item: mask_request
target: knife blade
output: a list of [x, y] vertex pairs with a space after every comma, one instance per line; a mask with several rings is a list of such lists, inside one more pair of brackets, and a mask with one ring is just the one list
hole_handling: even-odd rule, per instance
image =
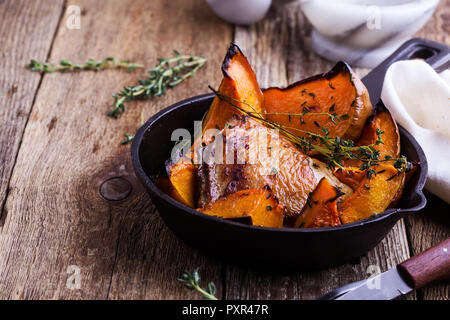
[[348, 284], [329, 293], [317, 299], [319, 300], [391, 300], [424, 286], [435, 280], [450, 278], [450, 237], [439, 244], [433, 247], [387, 271], [367, 279]]
[[408, 293], [414, 289], [406, 283], [401, 276], [397, 268], [393, 268], [385, 272], [370, 278], [347, 285], [327, 294], [318, 300], [391, 300]]

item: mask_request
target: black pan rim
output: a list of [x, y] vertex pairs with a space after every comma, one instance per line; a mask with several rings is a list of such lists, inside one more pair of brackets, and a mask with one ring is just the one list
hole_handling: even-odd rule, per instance
[[154, 115], [141, 126], [137, 132], [131, 146], [131, 154], [133, 166], [137, 176], [148, 190], [149, 190], [161, 200], [167, 202], [184, 212], [212, 222], [226, 224], [234, 227], [246, 229], [250, 232], [266, 232], [271, 233], [275, 232], [294, 233], [317, 233], [338, 232], [376, 223], [389, 218], [396, 213], [399, 216], [395, 217], [398, 220], [405, 216], [409, 215], [424, 208], [426, 204], [426, 198], [422, 191], [426, 181], [428, 169], [427, 161], [424, 153], [419, 144], [410, 133], [400, 126], [399, 127], [400, 134], [406, 137], [413, 145], [421, 161], [421, 170], [419, 178], [416, 185], [412, 191], [420, 198], [420, 203], [413, 207], [409, 208], [391, 208], [375, 216], [363, 220], [334, 227], [308, 228], [292, 228], [288, 227], [282, 228], [272, 228], [246, 225], [238, 222], [230, 221], [216, 217], [204, 214], [184, 205], [167, 195], [154, 184], [144, 171], [139, 158], [139, 151], [144, 135], [158, 120], [174, 110], [196, 102], [213, 98], [215, 94], [204, 94], [185, 99], [163, 109]]

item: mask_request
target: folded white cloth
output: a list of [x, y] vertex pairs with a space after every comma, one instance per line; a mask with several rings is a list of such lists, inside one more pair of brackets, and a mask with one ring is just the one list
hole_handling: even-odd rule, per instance
[[436, 73], [428, 64], [421, 60], [409, 60], [394, 63], [389, 68], [386, 74], [381, 97], [384, 103], [396, 121], [413, 135], [423, 149], [428, 161], [428, 177], [425, 188], [450, 204], [450, 69], [440, 74]]

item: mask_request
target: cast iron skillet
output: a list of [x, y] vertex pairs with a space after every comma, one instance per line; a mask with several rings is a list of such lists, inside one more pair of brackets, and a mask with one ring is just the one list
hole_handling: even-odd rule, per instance
[[[336, 227], [309, 229], [284, 228], [280, 229], [256, 227], [205, 215], [179, 203], [157, 188], [150, 178], [158, 173], [169, 156], [172, 148], [171, 135], [174, 129], [181, 128], [193, 130], [193, 122], [200, 119], [209, 107], [213, 98], [213, 94], [209, 94], [190, 98], [175, 104], [163, 110], [152, 117], [140, 128], [136, 135], [131, 148], [132, 160], [137, 175], [148, 191], [162, 218], [168, 227], [179, 237], [190, 245], [225, 261], [265, 268], [289, 270], [320, 269], [347, 262], [366, 253], [380, 242], [399, 219], [424, 208], [426, 200], [422, 191], [427, 175], [427, 161], [421, 148], [413, 137], [400, 126], [401, 144], [401, 151], [411, 161], [421, 162], [420, 166], [406, 187], [397, 208], [390, 209], [374, 217], [361, 221]], [[395, 53], [363, 80], [368, 88], [376, 105], [386, 69], [392, 62], [409, 58], [415, 54], [432, 55], [423, 58], [435, 58], [446, 50], [448, 55], [448, 48], [441, 45], [420, 39], [415, 39], [406, 43]]]

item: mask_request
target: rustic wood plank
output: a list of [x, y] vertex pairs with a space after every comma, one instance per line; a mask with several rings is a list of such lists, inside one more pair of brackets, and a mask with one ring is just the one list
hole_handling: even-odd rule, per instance
[[[416, 215], [410, 217], [406, 220], [412, 255], [416, 255], [450, 237], [450, 206], [435, 196], [428, 193], [426, 198], [429, 202], [426, 208]], [[428, 300], [449, 300], [450, 296], [450, 281], [436, 283], [419, 290], [419, 297]]]
[[[437, 244], [450, 236], [450, 206], [438, 198], [430, 194], [427, 194], [428, 205], [422, 212], [407, 219], [406, 223], [412, 255], [415, 255]], [[422, 37], [450, 45], [450, 0], [442, 0], [435, 13], [428, 23], [415, 36]], [[429, 286], [419, 291], [418, 296], [426, 300], [450, 300], [450, 282], [445, 282]]]
[[[3, 213], [3, 208], [7, 193], [9, 182], [21, 141], [24, 129], [38, 88], [41, 80], [41, 75], [36, 73], [32, 74], [26, 69], [26, 65], [32, 58], [43, 60], [47, 59], [64, 5], [64, 0], [53, 1], [47, 0], [41, 2], [21, 0], [0, 1], [0, 37], [1, 41], [0, 64], [0, 158], [0, 226], [6, 217]], [[17, 50], [20, 46], [21, 50]]]
[[450, 0], [441, 0], [434, 14], [422, 29], [417, 32], [415, 36], [429, 39], [443, 43], [450, 44]]
[[[262, 87], [277, 85], [283, 86], [306, 77], [329, 70], [334, 64], [317, 56], [310, 48], [310, 36], [311, 28], [302, 13], [298, 2], [282, 3], [275, 2], [266, 19], [259, 23], [248, 28], [237, 27], [235, 31], [235, 42], [248, 54]], [[226, 272], [226, 299], [309, 299], [317, 297], [335, 288], [350, 282], [367, 278], [372, 267], [384, 271], [409, 257], [409, 251], [404, 222], [400, 221], [380, 244], [371, 251], [356, 264], [348, 264], [321, 272], [301, 273], [284, 275], [256, 273], [244, 268], [229, 265]], [[367, 69], [357, 69], [359, 75], [365, 75]], [[414, 298], [416, 294], [412, 293], [407, 298]]]
[[[28, 123], [12, 177], [9, 195], [4, 208], [8, 213], [0, 234], [0, 298], [31, 299], [113, 299], [144, 298], [148, 299], [199, 298], [199, 295], [184, 288], [175, 280], [183, 271], [199, 266], [203, 277], [215, 281], [221, 293], [221, 264], [203, 256], [176, 239], [162, 222], [142, 187], [137, 181], [130, 163], [129, 146], [119, 146], [125, 132], [133, 133], [141, 122], [141, 113], [146, 118], [167, 105], [186, 97], [207, 92], [207, 84], [217, 86], [221, 77], [219, 66], [232, 34], [232, 29], [213, 15], [203, 3], [195, 0], [157, 1], [135, 0], [110, 0], [107, 5], [100, 1], [76, 0], [67, 3], [82, 7], [81, 30], [71, 30], [60, 24], [49, 61], [57, 61], [63, 58], [80, 61], [90, 58], [99, 59], [110, 56], [144, 62], [149, 68], [155, 64], [157, 57], [170, 55], [173, 48], [182, 52], [203, 53], [209, 60], [208, 65], [193, 78], [170, 91], [162, 98], [130, 104], [127, 112], [119, 121], [105, 117], [112, 103], [111, 94], [127, 84], [133, 84], [145, 71], [131, 73], [119, 70], [55, 74], [45, 76]], [[99, 195], [99, 185], [110, 177], [121, 177], [131, 184], [132, 192], [124, 201], [107, 201]], [[80, 271], [80, 290], [75, 277], [76, 270]]]

